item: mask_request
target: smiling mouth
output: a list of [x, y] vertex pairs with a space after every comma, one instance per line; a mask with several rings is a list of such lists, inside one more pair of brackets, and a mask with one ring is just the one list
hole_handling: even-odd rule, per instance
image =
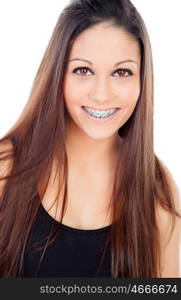
[[119, 109], [119, 107], [114, 107], [102, 109], [92, 107], [86, 106], [80, 106], [84, 109], [95, 111], [100, 111], [101, 112], [105, 111], [105, 112], [117, 109]]
[[121, 108], [118, 108], [110, 109], [106, 111], [107, 110], [96, 110], [88, 109], [87, 107], [83, 106], [81, 107], [86, 114], [93, 118], [98, 120], [109, 119], [115, 114], [116, 114], [116, 112]]

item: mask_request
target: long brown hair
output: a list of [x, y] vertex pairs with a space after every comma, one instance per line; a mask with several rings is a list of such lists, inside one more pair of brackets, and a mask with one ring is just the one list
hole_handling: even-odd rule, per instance
[[[58, 164], [57, 174], [62, 176], [60, 190], [64, 185], [63, 206], [61, 220], [63, 216], [66, 201], [68, 168], [65, 141], [65, 128], [67, 111], [64, 102], [63, 87], [68, 58], [74, 41], [80, 33], [94, 25], [103, 22], [109, 22], [124, 29], [138, 41], [141, 53], [141, 68], [140, 77], [141, 89], [138, 101], [134, 111], [130, 118], [118, 131], [123, 140], [118, 158], [111, 198], [113, 210], [112, 217], [112, 224], [105, 246], [110, 243], [111, 249], [111, 277], [132, 277], [136, 278], [161, 277], [160, 252], [160, 237], [155, 211], [158, 203], [172, 214], [174, 224], [175, 216], [179, 216], [174, 205], [174, 200], [161, 161], [154, 152], [153, 137], [153, 76], [152, 53], [148, 34], [143, 19], [130, 0], [74, 0], [65, 7], [60, 15], [34, 80], [28, 101], [21, 115], [15, 124], [4, 137], [0, 139], [1, 144], [7, 144], [6, 150], [0, 152], [1, 165], [7, 170], [10, 161], [10, 172], [0, 180], [6, 179], [0, 198], [0, 277], [21, 277], [23, 273], [23, 260], [31, 229], [41, 203], [41, 198], [38, 193], [39, 184], [41, 181], [41, 194], [44, 195], [50, 176], [53, 160], [56, 156]], [[56, 236], [56, 228], [52, 227], [52, 231], [48, 233], [41, 261], [48, 245], [53, 242]], [[8, 142], [12, 143], [12, 147], [8, 150]]]

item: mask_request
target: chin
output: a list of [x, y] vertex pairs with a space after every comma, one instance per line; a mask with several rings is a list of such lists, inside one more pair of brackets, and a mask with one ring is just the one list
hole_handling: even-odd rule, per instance
[[96, 140], [104, 140], [108, 139], [112, 137], [116, 134], [117, 134], [117, 130], [115, 134], [115, 132], [111, 132], [113, 133], [107, 131], [107, 132], [103, 130], [100, 130], [98, 133], [98, 130], [92, 131], [94, 130], [90, 131], [86, 130], [88, 131], [83, 130], [85, 131], [83, 131], [85, 135], [91, 139]]

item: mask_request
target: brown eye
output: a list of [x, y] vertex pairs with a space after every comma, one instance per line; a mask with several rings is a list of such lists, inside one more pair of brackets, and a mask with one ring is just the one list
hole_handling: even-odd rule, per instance
[[[131, 71], [128, 69], [118, 69], [113, 73], [118, 73], [119, 71], [119, 77], [121, 77], [125, 78], [130, 76], [133, 75], [132, 71]], [[79, 68], [75, 68], [73, 71], [73, 73], [75, 73], [82, 76], [87, 74], [87, 71], [90, 71], [92, 73], [89, 68], [85, 67], [77, 67]]]
[[[118, 73], [119, 71], [120, 76], [123, 77], [128, 77], [134, 74], [128, 69], [117, 69], [119, 70], [114, 71]], [[129, 75], [125, 75], [125, 76], [123, 75], [127, 73]]]
[[[86, 72], [90, 69], [86, 67], [80, 67], [75, 69], [74, 68], [73, 73], [79, 74], [77, 75], [83, 75], [88, 73]], [[82, 71], [78, 73], [77, 71]]]

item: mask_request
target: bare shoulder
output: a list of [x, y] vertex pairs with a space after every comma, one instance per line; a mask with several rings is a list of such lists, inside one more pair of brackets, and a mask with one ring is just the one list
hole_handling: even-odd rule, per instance
[[[175, 207], [177, 211], [181, 214], [181, 197], [179, 189], [173, 176], [167, 167], [162, 163], [162, 165], [164, 169], [168, 183], [170, 187], [171, 192], [173, 196], [174, 202]], [[159, 205], [157, 211], [160, 217], [160, 220], [163, 224], [163, 227], [170, 222], [168, 222], [170, 218], [170, 213], [168, 212]], [[178, 217], [177, 219], [179, 219]]]
[[13, 150], [13, 146], [11, 142], [9, 141], [5, 141], [7, 142], [0, 143], [0, 145], [0, 197], [3, 190], [3, 188], [7, 180], [5, 179], [1, 179], [2, 177], [6, 176], [10, 173], [12, 166], [13, 160], [9, 158], [5, 160], [2, 158], [5, 157], [7, 153], [5, 151]]
[[[171, 214], [160, 206], [159, 206], [157, 210], [157, 220], [161, 238], [162, 272], [162, 277], [172, 278], [170, 277], [180, 278], [180, 254], [181, 232], [181, 218], [175, 216], [175, 223], [173, 231], [171, 235], [170, 235], [172, 227], [172, 218]], [[162, 163], [162, 165], [165, 171], [166, 177], [172, 193], [175, 207], [178, 213], [181, 214], [181, 201], [180, 192], [178, 187], [171, 173], [167, 167]]]

